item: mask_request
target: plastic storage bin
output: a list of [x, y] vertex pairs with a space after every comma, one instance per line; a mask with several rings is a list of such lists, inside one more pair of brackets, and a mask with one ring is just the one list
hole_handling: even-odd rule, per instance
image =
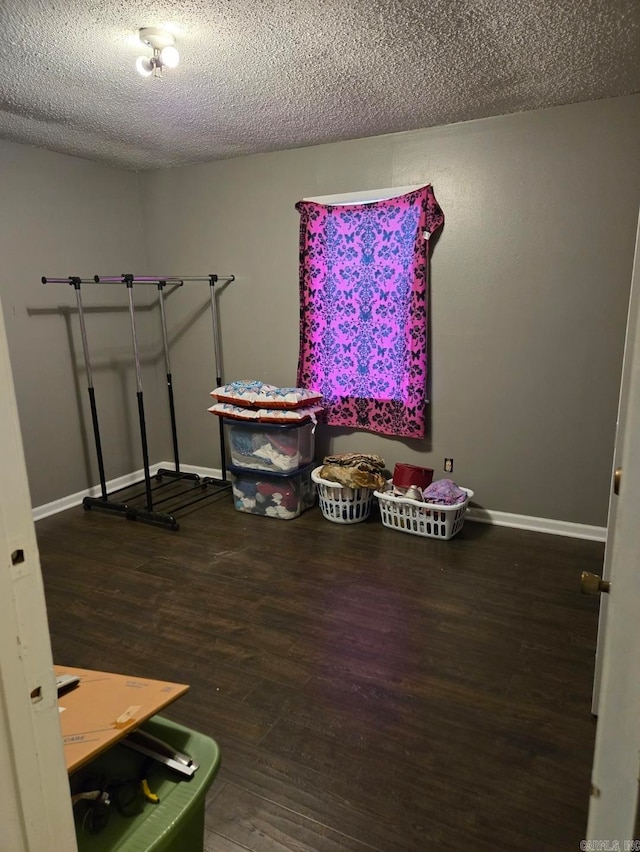
[[469, 501], [475, 495], [471, 489], [463, 488], [467, 495], [466, 501], [451, 506], [421, 502], [404, 497], [395, 496], [389, 493], [376, 491], [374, 495], [378, 498], [383, 526], [416, 535], [445, 540], [450, 539], [462, 529]]
[[187, 753], [201, 764], [192, 778], [185, 778], [156, 761], [149, 761], [143, 755], [117, 744], [71, 776], [70, 781], [72, 793], [91, 785], [92, 780], [113, 781], [139, 778], [144, 764], [150, 789], [160, 797], [157, 804], [144, 801], [141, 812], [133, 816], [123, 816], [113, 802], [109, 807], [105, 826], [98, 834], [87, 831], [88, 820], [82, 825], [85, 802], [75, 804], [76, 832], [79, 852], [202, 852], [204, 840], [204, 819], [205, 797], [219, 768], [221, 752], [213, 739], [156, 715], [140, 727], [144, 730], [165, 741], [177, 750]]
[[234, 467], [246, 470], [266, 471], [283, 474], [292, 473], [311, 463], [315, 449], [314, 423], [310, 420], [299, 424], [269, 424], [223, 418], [223, 429], [225, 440], [225, 450], [227, 458]]
[[315, 489], [311, 480], [312, 464], [293, 474], [281, 474], [249, 471], [232, 466], [228, 468], [231, 475], [233, 497], [236, 510], [253, 514], [284, 519], [293, 519], [315, 504]]
[[369, 516], [373, 500], [374, 490], [366, 488], [354, 488], [346, 487], [338, 483], [326, 480], [319, 476], [320, 466], [311, 471], [312, 481], [317, 484], [320, 506], [323, 516], [328, 520], [335, 523], [350, 524], [366, 520]]

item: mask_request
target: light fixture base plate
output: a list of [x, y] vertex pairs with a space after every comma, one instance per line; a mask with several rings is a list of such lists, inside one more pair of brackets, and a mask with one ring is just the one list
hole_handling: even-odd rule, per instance
[[175, 39], [173, 35], [165, 30], [155, 27], [147, 27], [139, 29], [139, 37], [142, 42], [155, 50], [160, 50], [175, 43]]

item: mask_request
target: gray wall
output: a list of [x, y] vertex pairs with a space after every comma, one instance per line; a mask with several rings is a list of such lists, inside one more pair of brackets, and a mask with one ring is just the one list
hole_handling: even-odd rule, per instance
[[[137, 176], [74, 158], [0, 141], [0, 250], [3, 259], [0, 286], [34, 506], [94, 485], [98, 479], [87, 401], [86, 384], [73, 290], [65, 285], [43, 287], [40, 276], [151, 271], [169, 274], [234, 273], [237, 280], [219, 293], [224, 378], [259, 378], [281, 385], [295, 382], [298, 346], [298, 220], [294, 202], [307, 196], [431, 182], [447, 217], [431, 265], [431, 399], [428, 436], [419, 442], [326, 428], [318, 430], [318, 453], [359, 448], [382, 453], [390, 468], [399, 460], [431, 465], [441, 477], [443, 457], [455, 457], [454, 479], [476, 490], [476, 503], [491, 509], [598, 525], [605, 525], [625, 324], [640, 185], [637, 157], [640, 96], [632, 96], [377, 138], [243, 158]], [[129, 322], [123, 288], [83, 288], [108, 479], [141, 467]], [[182, 462], [205, 467], [218, 467], [217, 421], [206, 412], [215, 378], [208, 285], [196, 284], [179, 289], [167, 299]], [[158, 316], [152, 291], [136, 292], [151, 462], [171, 459]]]
[[[89, 276], [145, 269], [137, 175], [108, 168], [94, 163], [12, 143], [0, 142], [0, 257], [0, 288], [33, 504], [37, 506], [84, 489], [99, 482], [87, 398], [87, 385], [73, 289], [65, 285], [41, 285], [41, 276]], [[122, 310], [128, 301], [124, 289], [87, 286], [83, 289], [107, 477], [116, 477], [141, 467], [128, 317]], [[144, 352], [146, 384], [155, 389], [158, 371], [152, 334], [152, 311], [142, 310], [139, 323]], [[144, 307], [150, 294], [135, 294]], [[159, 458], [166, 454], [164, 447], [158, 448]]]
[[[257, 378], [277, 384], [295, 383], [298, 346], [298, 218], [293, 204], [307, 196], [431, 182], [447, 219], [431, 263], [431, 395], [429, 435], [422, 441], [393, 440], [363, 432], [319, 429], [319, 452], [359, 449], [380, 452], [390, 468], [399, 460], [433, 466], [441, 477], [444, 456], [455, 458], [454, 479], [476, 491], [476, 503], [489, 509], [598, 525], [605, 525], [620, 373], [640, 186], [637, 150], [640, 127], [640, 97], [634, 96], [512, 115], [422, 131], [275, 153], [141, 175], [146, 254], [156, 271], [234, 273], [238, 280], [220, 293], [224, 379]], [[184, 463], [212, 466], [219, 464], [214, 419], [205, 412], [215, 380], [206, 284], [173, 296], [169, 314]]]

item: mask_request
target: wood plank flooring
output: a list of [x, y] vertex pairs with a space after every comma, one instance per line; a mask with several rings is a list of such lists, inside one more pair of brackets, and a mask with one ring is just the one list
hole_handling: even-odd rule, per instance
[[302, 850], [313, 852], [421, 852], [428, 849], [533, 852], [577, 849], [585, 833], [595, 725], [590, 711], [598, 601], [579, 594], [580, 571], [600, 573], [604, 547], [598, 543], [470, 523], [449, 543], [385, 529], [375, 514], [367, 523], [340, 525], [327, 522], [316, 507], [291, 522], [236, 513], [229, 496], [180, 517], [181, 531], [170, 532], [79, 507], [38, 522], [37, 529], [55, 662], [190, 683], [192, 689], [164, 714], [213, 737], [221, 747], [222, 766], [207, 798], [205, 848], [211, 852]]

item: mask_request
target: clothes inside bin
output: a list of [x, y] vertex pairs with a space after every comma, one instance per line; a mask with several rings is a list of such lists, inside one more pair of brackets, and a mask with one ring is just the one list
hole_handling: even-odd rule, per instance
[[245, 429], [230, 428], [230, 448], [231, 460], [234, 465], [256, 469], [273, 470], [281, 472], [289, 472], [297, 469], [310, 460], [301, 454], [297, 431], [286, 431], [278, 432], [265, 430], [249, 431]]
[[284, 519], [293, 519], [315, 503], [315, 489], [311, 481], [311, 464], [295, 473], [290, 475], [279, 473], [261, 473], [246, 471], [230, 466], [229, 470], [232, 480], [232, 490], [236, 510], [253, 514]]
[[263, 481], [242, 480], [234, 484], [234, 496], [237, 502], [241, 503], [243, 507], [256, 513], [270, 516], [288, 518], [294, 517], [298, 509], [298, 496], [297, 489], [293, 483], [285, 481], [275, 484]]

